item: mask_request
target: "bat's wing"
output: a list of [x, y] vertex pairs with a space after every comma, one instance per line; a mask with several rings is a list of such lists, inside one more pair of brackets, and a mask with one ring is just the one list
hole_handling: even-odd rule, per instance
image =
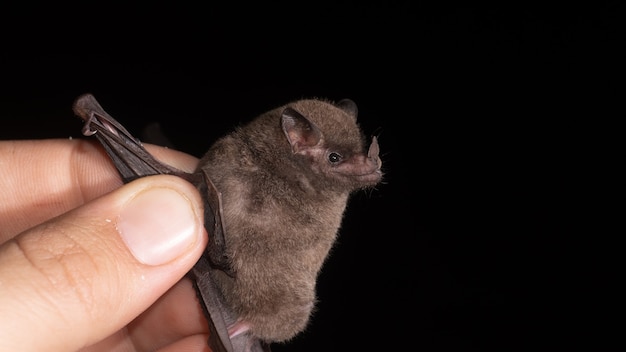
[[82, 131], [85, 136], [95, 135], [115, 164], [125, 183], [129, 182], [140, 177], [159, 174], [171, 174], [187, 178], [189, 174], [160, 162], [149, 153], [138, 140], [133, 137], [126, 129], [105, 111], [91, 94], [84, 94], [77, 99], [73, 106], [74, 112], [84, 120], [85, 124]]
[[235, 275], [228, 264], [228, 259], [225, 255], [225, 245], [222, 218], [221, 198], [220, 194], [206, 174], [194, 173], [187, 173], [162, 163], [153, 157], [143, 146], [140, 141], [135, 138], [118, 122], [105, 111], [91, 94], [86, 94], [79, 97], [73, 105], [74, 112], [86, 122], [82, 131], [85, 136], [95, 135], [114, 163], [125, 184], [140, 177], [161, 174], [169, 174], [181, 177], [195, 185], [203, 198], [205, 205], [204, 219], [207, 230], [211, 235], [209, 244], [202, 257], [190, 273], [193, 278], [207, 316], [210, 327], [209, 345], [214, 352], [234, 352], [229, 336], [227, 322], [231, 323], [234, 318], [223, 302], [222, 296], [209, 275], [209, 270], [220, 270], [231, 276]]
[[230, 338], [228, 330], [229, 322], [234, 320], [234, 318], [224, 303], [222, 295], [219, 289], [215, 285], [210, 275], [211, 266], [204, 255], [194, 266], [190, 273], [194, 279], [194, 283], [197, 291], [203, 302], [203, 307], [207, 316], [211, 318], [208, 320], [210, 331], [210, 335], [208, 340], [208, 344], [212, 352], [233, 352], [234, 350]]
[[209, 317], [208, 321], [210, 326], [209, 346], [213, 352], [231, 352], [235, 351], [258, 352], [271, 352], [270, 345], [249, 334], [241, 334], [231, 337], [230, 329], [238, 323], [238, 317], [224, 302], [223, 296], [211, 277], [211, 272], [217, 269], [232, 277], [236, 274], [230, 267], [229, 259], [226, 255], [223, 227], [221, 221], [221, 196], [206, 173], [202, 172], [205, 181], [198, 187], [202, 195], [219, 207], [215, 208], [205, 207], [204, 221], [207, 228], [213, 228], [217, 235], [212, 236], [206, 252], [194, 266], [190, 273], [194, 280], [197, 291], [204, 304], [205, 314]]

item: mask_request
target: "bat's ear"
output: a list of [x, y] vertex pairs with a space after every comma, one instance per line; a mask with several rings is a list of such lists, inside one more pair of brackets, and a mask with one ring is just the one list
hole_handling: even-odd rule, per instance
[[291, 146], [294, 153], [296, 153], [304, 149], [316, 146], [320, 142], [322, 135], [318, 127], [312, 122], [293, 108], [287, 107], [282, 111], [281, 121], [283, 130]]
[[358, 109], [356, 103], [350, 99], [343, 99], [336, 103], [337, 108], [338, 107], [356, 120], [358, 113]]

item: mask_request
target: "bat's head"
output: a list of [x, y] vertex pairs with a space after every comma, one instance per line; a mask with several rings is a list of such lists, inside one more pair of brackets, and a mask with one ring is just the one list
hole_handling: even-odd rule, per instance
[[371, 144], [366, 148], [363, 134], [357, 122], [357, 107], [353, 101], [346, 99], [342, 100], [337, 103], [321, 100], [310, 99], [297, 101], [287, 105], [281, 110], [281, 119], [282, 129], [289, 145], [293, 156], [316, 180], [316, 186], [349, 191], [373, 186], [382, 180], [381, 161], [379, 154], [379, 147], [376, 137], [373, 137]]

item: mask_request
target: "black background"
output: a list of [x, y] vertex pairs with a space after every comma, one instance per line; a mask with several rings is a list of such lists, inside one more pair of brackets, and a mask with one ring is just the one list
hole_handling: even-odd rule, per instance
[[575, 235], [589, 217], [580, 208], [582, 174], [590, 170], [581, 161], [589, 161], [589, 133], [582, 132], [600, 109], [618, 98], [616, 68], [622, 64], [624, 5], [615, 2], [563, 6], [526, 3], [490, 6], [460, 5], [422, 5], [408, 1], [389, 3], [360, 2], [279, 4], [213, 4], [173, 7], [169, 3], [118, 7], [88, 6], [60, 12], [55, 5], [3, 11], [0, 96], [1, 139], [80, 138], [81, 121], [70, 110], [74, 98], [91, 91], [107, 111], [137, 135], [149, 122], [159, 122], [176, 148], [199, 157], [217, 137], [266, 110], [303, 97], [351, 98], [358, 104], [361, 124], [367, 134], [379, 136], [386, 178], [377, 189], [353, 195], [337, 243], [318, 280], [319, 306], [307, 331], [274, 351], [338, 350], [350, 343], [353, 350], [489, 350], [512, 351], [597, 345], [606, 340], [590, 332], [602, 321], [594, 294], [600, 280], [591, 275], [595, 264], [586, 238]]

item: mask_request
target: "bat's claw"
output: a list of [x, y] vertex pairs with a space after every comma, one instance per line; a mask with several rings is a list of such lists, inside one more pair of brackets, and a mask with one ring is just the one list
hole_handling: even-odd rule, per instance
[[98, 130], [92, 130], [91, 127], [91, 123], [92, 123], [94, 119], [94, 115], [92, 112], [87, 119], [86, 118], [85, 123], [81, 130], [83, 135], [86, 136], [90, 136], [94, 135], [97, 131]]

